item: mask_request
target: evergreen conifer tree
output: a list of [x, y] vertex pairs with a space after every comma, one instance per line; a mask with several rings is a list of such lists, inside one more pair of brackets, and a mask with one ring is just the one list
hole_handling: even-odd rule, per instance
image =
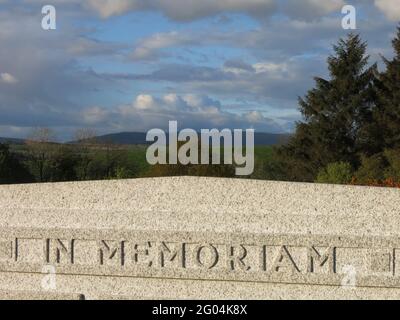
[[367, 125], [372, 122], [374, 102], [373, 80], [377, 69], [376, 65], [369, 67], [368, 62], [369, 58], [366, 54], [367, 44], [361, 40], [358, 35], [350, 34], [346, 39], [342, 39], [334, 47], [334, 54], [327, 59], [330, 79], [315, 78], [316, 86], [307, 93], [305, 97], [299, 99], [300, 110], [304, 118], [303, 122], [298, 123], [296, 133], [287, 146], [281, 147], [280, 154], [286, 163], [289, 174], [288, 179], [293, 180], [314, 181], [319, 170], [334, 162], [347, 162], [356, 167], [360, 161], [359, 153], [368, 148], [368, 142]]
[[383, 58], [384, 62], [386, 66], [386, 70], [382, 73], [380, 75], [376, 85], [377, 97], [377, 107], [374, 113], [374, 118], [377, 125], [375, 139], [375, 144], [380, 145], [383, 152], [386, 149], [400, 148], [400, 26], [397, 29], [397, 36], [392, 42], [395, 53], [394, 58], [390, 60]]

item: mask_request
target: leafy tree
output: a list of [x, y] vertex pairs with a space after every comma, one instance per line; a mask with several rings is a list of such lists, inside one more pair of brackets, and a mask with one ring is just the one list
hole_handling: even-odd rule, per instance
[[326, 167], [329, 163], [342, 162], [347, 162], [355, 168], [359, 162], [359, 153], [369, 149], [369, 138], [367, 126], [372, 120], [374, 101], [373, 80], [377, 69], [376, 65], [368, 67], [369, 58], [366, 54], [367, 44], [363, 42], [358, 35], [351, 34], [345, 39], [341, 39], [338, 44], [334, 46], [334, 54], [327, 59], [330, 79], [315, 78], [316, 87], [308, 92], [305, 98], [299, 98], [300, 110], [304, 118], [304, 122], [298, 123], [296, 133], [287, 145], [280, 149], [280, 155], [286, 166], [290, 179], [298, 180], [313, 181], [320, 168]]
[[111, 179], [135, 178], [138, 174], [138, 167], [136, 163], [132, 161], [129, 155], [129, 150], [125, 149], [118, 149], [115, 147], [114, 149], [108, 148], [104, 150], [100, 149], [93, 150], [91, 153], [91, 160], [88, 166], [88, 179], [92, 180]]
[[79, 129], [75, 132], [74, 137], [74, 142], [75, 140], [74, 146], [76, 151], [79, 155], [79, 162], [76, 167], [76, 172], [78, 180], [84, 181], [89, 179], [89, 168], [90, 164], [93, 159], [92, 153], [90, 151], [98, 142], [96, 138], [96, 133], [93, 129], [87, 128], [82, 128], [84, 129]]
[[72, 151], [71, 147], [64, 145], [60, 145], [54, 152], [48, 163], [49, 167], [49, 173], [48, 180], [52, 182], [73, 181], [79, 180], [78, 179], [76, 170], [80, 161], [80, 156]]
[[53, 143], [54, 139], [54, 134], [52, 130], [47, 128], [36, 128], [32, 133], [30, 138], [26, 141], [29, 151], [30, 155], [30, 159], [29, 163], [32, 171], [36, 177], [37, 181], [42, 182], [49, 181], [51, 175], [50, 170], [50, 162], [53, 155], [56, 149], [55, 143]]

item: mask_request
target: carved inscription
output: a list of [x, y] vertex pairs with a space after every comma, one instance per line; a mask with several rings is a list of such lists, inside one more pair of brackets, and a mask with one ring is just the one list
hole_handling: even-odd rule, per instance
[[171, 241], [153, 241], [142, 236], [123, 239], [92, 239], [67, 238], [65, 234], [61, 237], [47, 237], [43, 239], [12, 238], [0, 237], [0, 271], [18, 270], [20, 265], [22, 270], [29, 270], [30, 265], [34, 271], [39, 266], [45, 264], [53, 265], [59, 270], [79, 274], [87, 273], [126, 276], [148, 276], [161, 277], [170, 275], [193, 279], [198, 278], [227, 279], [259, 281], [284, 281], [295, 283], [310, 279], [322, 284], [335, 284], [341, 281], [340, 276], [349, 265], [358, 273], [358, 277], [396, 277], [396, 256], [400, 256], [397, 248], [350, 247], [333, 245], [313, 245], [308, 238], [305, 245], [282, 244], [282, 240], [275, 242], [272, 236], [264, 243], [260, 241], [225, 243], [218, 241], [205, 242], [192, 240], [183, 242]]
[[[332, 274], [336, 273], [336, 253], [335, 248], [297, 247], [280, 246], [232, 245], [205, 243], [195, 243], [159, 242], [144, 241], [140, 242], [108, 240], [88, 241], [76, 239], [57, 239], [49, 238], [44, 240], [44, 260], [47, 264], [64, 265], [75, 265], [77, 260], [84, 260], [85, 256], [78, 248], [82, 241], [86, 250], [94, 252], [97, 259], [88, 259], [85, 265], [123, 267], [133, 267], [181, 269], [222, 270], [233, 272], [246, 272], [257, 271], [281, 273], [318, 273], [322, 268]], [[11, 241], [0, 242], [0, 258], [17, 261], [18, 239]]]

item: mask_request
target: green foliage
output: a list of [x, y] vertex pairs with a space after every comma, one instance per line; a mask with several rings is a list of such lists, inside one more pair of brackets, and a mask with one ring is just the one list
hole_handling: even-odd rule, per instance
[[114, 174], [115, 175], [110, 178], [117, 179], [127, 179], [132, 178], [135, 176], [134, 172], [124, 167], [117, 167], [115, 170]]
[[353, 169], [350, 163], [340, 162], [328, 164], [328, 166], [320, 171], [317, 177], [316, 183], [340, 184], [348, 184], [352, 181], [353, 173]]
[[50, 163], [55, 149], [55, 145], [45, 142], [30, 142], [28, 146], [29, 153], [28, 158], [28, 162], [29, 168], [31, 172], [34, 176], [36, 181], [40, 182], [44, 182], [49, 181], [51, 173], [51, 167]]
[[130, 146], [127, 150], [126, 156], [127, 156], [126, 162], [130, 164], [134, 164], [136, 171], [136, 175], [140, 175], [148, 171], [150, 167], [149, 163], [147, 162], [146, 155], [147, 147], [138, 145], [136, 146]]
[[30, 181], [35, 182], [52, 182], [75, 181], [112, 179], [124, 179], [133, 178], [138, 176], [148, 168], [145, 165], [145, 147], [116, 147], [97, 145], [90, 146], [76, 145], [68, 145], [31, 142], [27, 145], [23, 146], [13, 146], [13, 151], [29, 170]]
[[104, 150], [95, 150], [91, 155], [91, 160], [88, 165], [87, 174], [87, 179], [91, 180], [112, 179], [133, 178], [137, 176], [138, 172], [137, 167], [135, 163], [129, 161], [129, 154], [127, 150], [123, 149], [108, 149]]
[[4, 144], [0, 144], [0, 184], [23, 183], [32, 182], [33, 178], [25, 166], [11, 153], [8, 145]]
[[49, 160], [48, 159], [49, 171], [47, 177], [47, 181], [53, 182], [70, 181], [74, 181], [78, 179], [76, 169], [81, 158], [68, 146], [63, 146], [61, 145], [54, 150], [54, 152]]
[[179, 164], [175, 165], [170, 165], [157, 165], [150, 167], [150, 168], [146, 175], [148, 177], [157, 177], [180, 176], [190, 176], [213, 177], [235, 177], [235, 167], [231, 165], [183, 165]]
[[387, 166], [387, 162], [383, 154], [377, 154], [372, 156], [368, 157], [364, 155], [362, 157], [361, 165], [355, 174], [356, 182], [362, 184], [369, 184], [375, 181], [379, 181], [383, 180], [384, 176], [385, 167]]
[[[213, 150], [214, 149], [210, 148], [209, 153], [209, 161], [210, 165], [195, 164], [183, 165], [179, 163], [174, 165], [170, 164], [160, 164], [149, 167], [149, 169], [145, 176], [148, 177], [183, 176], [225, 177], [235, 177], [235, 167], [232, 165], [226, 165], [222, 164], [218, 165], [212, 165]], [[223, 159], [224, 149], [222, 148], [219, 150], [221, 163], [223, 163]], [[198, 159], [201, 159], [201, 143], [199, 140], [198, 153]], [[178, 150], [186, 144], [183, 142], [179, 142], [178, 146]], [[167, 154], [167, 159], [169, 156]]]
[[230, 165], [195, 165], [188, 168], [188, 175], [190, 176], [217, 177], [223, 177], [227, 178], [231, 177], [235, 177], [235, 167]]
[[91, 164], [92, 160], [92, 158], [90, 154], [89, 154], [87, 150], [83, 150], [79, 155], [79, 160], [75, 167], [75, 172], [77, 179], [77, 180], [82, 181], [89, 180], [89, 168]]
[[279, 157], [277, 148], [273, 147], [263, 146], [265, 147], [255, 146], [255, 168], [251, 178], [255, 179], [270, 180], [287, 180], [287, 175], [285, 171], [284, 172], [284, 167], [280, 158]]
[[400, 182], [400, 149], [393, 149], [391, 150], [385, 150], [384, 154], [388, 163], [388, 165], [385, 170], [384, 173], [384, 178], [387, 179], [392, 179], [395, 181]]

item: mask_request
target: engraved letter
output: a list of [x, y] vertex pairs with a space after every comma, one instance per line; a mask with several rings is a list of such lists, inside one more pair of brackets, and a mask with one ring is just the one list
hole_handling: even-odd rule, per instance
[[252, 268], [251, 267], [246, 265], [247, 264], [243, 261], [246, 259], [248, 253], [247, 250], [244, 245], [241, 245], [237, 247], [233, 246], [228, 246], [228, 269], [231, 271], [235, 271], [233, 270], [239, 269], [243, 271], [248, 271]]
[[275, 272], [280, 272], [282, 268], [283, 269], [287, 269], [286, 268], [293, 273], [299, 273], [300, 271], [298, 267], [292, 257], [287, 247], [283, 245], [280, 249], [278, 254], [274, 262], [273, 261], [273, 266], [272, 271]]
[[328, 273], [332, 274], [336, 273], [336, 248], [332, 247], [328, 248], [324, 254], [322, 255], [319, 253], [315, 247], [312, 247], [308, 248], [308, 267], [307, 272], [310, 273], [316, 273], [316, 267], [322, 267], [326, 265], [328, 266]]
[[185, 244], [177, 245], [178, 249], [174, 250], [170, 248], [170, 245], [175, 245], [173, 244], [168, 244], [164, 242], [162, 242], [159, 247], [159, 263], [162, 268], [166, 267], [166, 263], [168, 262], [172, 262], [176, 261], [178, 267], [186, 268], [185, 261]]
[[133, 260], [135, 264], [140, 264], [144, 265], [148, 267], [151, 267], [153, 263], [154, 262], [149, 259], [150, 253], [150, 249], [151, 251], [152, 246], [151, 242], [148, 242], [140, 244], [135, 244], [133, 247]]
[[[218, 251], [216, 247], [210, 244], [203, 244], [205, 245], [200, 245], [196, 248], [194, 252], [195, 256], [195, 261], [197, 266], [202, 267], [208, 269], [213, 269], [218, 263], [219, 259], [219, 255]], [[210, 254], [211, 255], [206, 255], [204, 252], [207, 250]]]
[[18, 257], [18, 239], [13, 239], [15, 240], [0, 240], [0, 261], [17, 261]]
[[49, 264], [58, 264], [65, 263], [74, 264], [74, 244], [75, 240], [69, 240], [71, 241], [66, 240], [54, 239], [47, 239], [46, 244], [46, 262]]
[[99, 243], [99, 259], [100, 265], [104, 265], [111, 260], [113, 260], [116, 256], [117, 258], [116, 263], [117, 263], [122, 266], [124, 266], [125, 261], [123, 260], [125, 259], [124, 250], [125, 242], [123, 241], [119, 242], [115, 241], [106, 241], [104, 240]]

